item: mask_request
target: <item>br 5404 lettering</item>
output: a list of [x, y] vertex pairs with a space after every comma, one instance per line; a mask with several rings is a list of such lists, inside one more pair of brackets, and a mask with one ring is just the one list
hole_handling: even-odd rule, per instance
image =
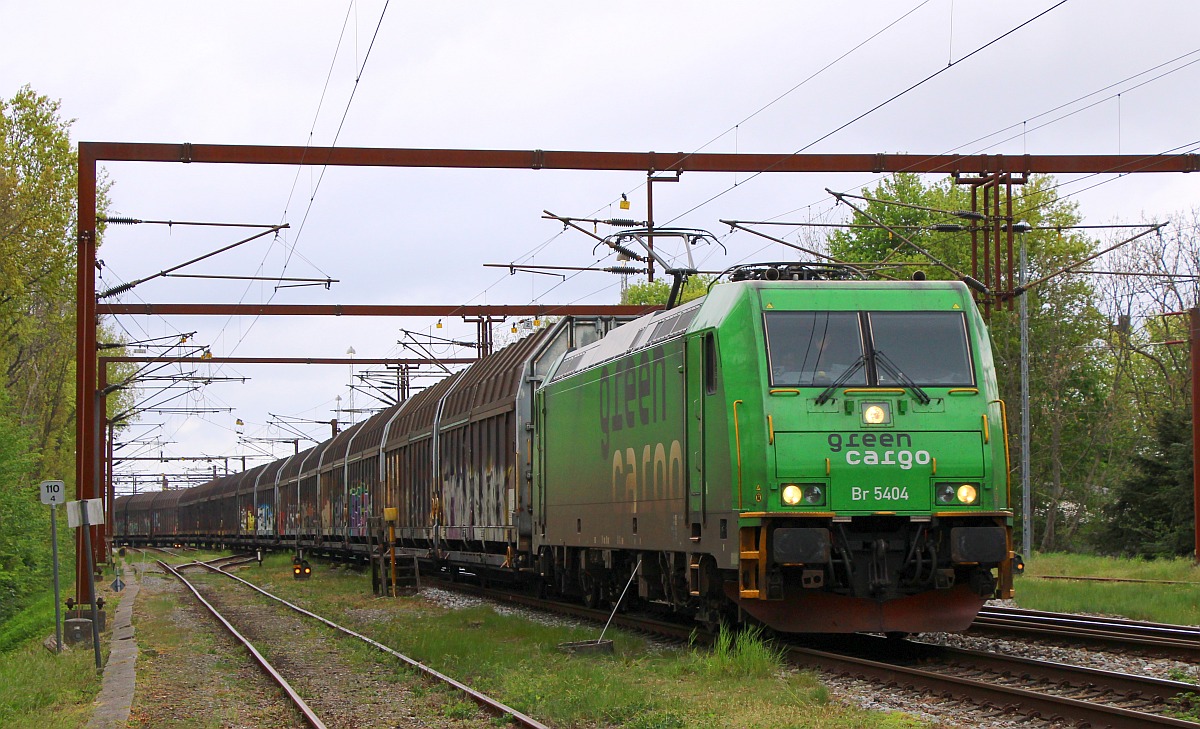
[[890, 500], [891, 501], [908, 499], [908, 492], [907, 487], [877, 487], [872, 488], [852, 487], [851, 492], [852, 501], [872, 499], [878, 501]]

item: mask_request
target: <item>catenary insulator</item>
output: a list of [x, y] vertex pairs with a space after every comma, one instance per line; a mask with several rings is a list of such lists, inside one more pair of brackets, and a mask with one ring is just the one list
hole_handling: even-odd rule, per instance
[[613, 250], [628, 257], [628, 258], [633, 260], [644, 261], [644, 257], [623, 246], [616, 244], [610, 244]]

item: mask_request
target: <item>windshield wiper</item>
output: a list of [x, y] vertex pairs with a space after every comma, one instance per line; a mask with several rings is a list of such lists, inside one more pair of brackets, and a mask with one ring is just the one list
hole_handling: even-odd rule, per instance
[[874, 352], [877, 367], [882, 366], [892, 378], [907, 388], [911, 389], [917, 400], [923, 405], [928, 404], [931, 400], [930, 396], [897, 366], [880, 350], [876, 349]]
[[833, 383], [818, 395], [814, 402], [817, 405], [822, 405], [827, 402], [836, 389], [845, 384], [855, 372], [865, 364], [866, 358], [865, 354], [859, 356]]

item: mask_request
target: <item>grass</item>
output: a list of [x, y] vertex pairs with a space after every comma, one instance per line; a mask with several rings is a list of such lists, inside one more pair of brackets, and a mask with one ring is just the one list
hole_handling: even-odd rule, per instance
[[[59, 655], [53, 654], [43, 646], [43, 641], [54, 634], [55, 616], [53, 591], [48, 589], [43, 593], [33, 596], [25, 607], [0, 626], [0, 727], [20, 729], [53, 729], [83, 726], [91, 716], [93, 702], [101, 687], [102, 673], [95, 668], [91, 641], [85, 641]], [[124, 593], [113, 593], [107, 588], [112, 574], [106, 571], [105, 577], [97, 581], [98, 595], [104, 598], [109, 626]], [[110, 632], [101, 633], [102, 660], [107, 662]], [[71, 573], [64, 572], [62, 598], [71, 595]]]
[[[1189, 560], [1143, 560], [1060, 554], [1039, 554], [1028, 560], [1024, 577], [1018, 577], [1016, 585], [1016, 602], [1020, 607], [1044, 611], [1095, 613], [1121, 616], [1136, 620], [1200, 626], [1200, 569]], [[1035, 579], [1042, 575], [1063, 576], [1106, 577], [1129, 579], [1176, 581], [1198, 583], [1187, 585], [1050, 580]]]
[[44, 649], [38, 639], [0, 657], [0, 725], [8, 729], [45, 729], [72, 728], [84, 725], [92, 713], [92, 702], [100, 690], [101, 674], [95, 670], [93, 652], [87, 649], [74, 649], [57, 656]]
[[1183, 558], [1150, 560], [1130, 558], [1118, 558], [1087, 555], [1056, 553], [1036, 554], [1026, 563], [1026, 576], [1058, 575], [1194, 582], [1200, 587], [1200, 567], [1195, 566], [1192, 560]]
[[1179, 695], [1168, 700], [1172, 708], [1166, 712], [1168, 716], [1192, 722], [1200, 722], [1200, 694], [1192, 692], [1188, 692]]
[[[95, 667], [91, 641], [85, 641], [57, 656], [43, 646], [43, 640], [54, 632], [54, 608], [53, 591], [36, 597], [29, 605], [0, 627], [0, 706], [0, 725], [6, 729], [65, 729], [84, 725], [91, 714], [93, 699], [99, 693], [102, 675]], [[102, 638], [102, 659], [107, 660], [108, 648], [107, 633]]]
[[[488, 605], [448, 611], [420, 597], [381, 599], [370, 596], [367, 576], [314, 562], [314, 577], [305, 581], [292, 580], [287, 556], [270, 556], [261, 570], [251, 566], [239, 574], [282, 596], [374, 638], [528, 714], [561, 727], [621, 726], [636, 729], [683, 729], [689, 727], [915, 727], [921, 723], [901, 713], [876, 714], [834, 703], [814, 674], [787, 669], [779, 653], [756, 632], [723, 633], [713, 649], [690, 646], [665, 649], [638, 636], [610, 630], [616, 648], [613, 656], [573, 656], [558, 651], [558, 643], [596, 638], [599, 628], [536, 624], [521, 617], [500, 614]], [[460, 697], [447, 693], [442, 713], [449, 719], [468, 710]], [[370, 649], [351, 649], [365, 661]]]
[[22, 647], [36, 636], [39, 640], [50, 634], [54, 629], [54, 596], [51, 590], [37, 596], [27, 605], [7, 621], [0, 625], [0, 654], [6, 653], [18, 647]]

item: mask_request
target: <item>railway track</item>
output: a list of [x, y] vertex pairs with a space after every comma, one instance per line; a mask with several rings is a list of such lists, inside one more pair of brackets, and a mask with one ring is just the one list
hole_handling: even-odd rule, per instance
[[[1172, 697], [1197, 690], [1192, 684], [1033, 659], [933, 645], [916, 641], [900, 641], [858, 635], [850, 636], [823, 636], [813, 641], [822, 648], [783, 642], [788, 659], [801, 666], [955, 701], [966, 701], [977, 707], [974, 720], [984, 722], [988, 717], [1030, 720], [1078, 726], [1125, 728], [1163, 727], [1195, 727], [1199, 724], [1165, 715]], [[608, 612], [467, 585], [435, 581], [440, 587], [601, 623], [608, 619]], [[712, 637], [697, 635], [694, 628], [628, 614], [617, 614], [612, 624], [677, 640]]]
[[163, 571], [177, 578], [233, 637], [246, 648], [254, 660], [262, 669], [280, 688], [304, 718], [305, 722], [314, 729], [326, 729], [326, 724], [295, 690], [291, 685], [248, 639], [243, 636], [200, 592], [178, 569], [160, 560], [155, 561]]
[[[485, 695], [458, 681], [383, 644], [283, 599], [242, 578], [225, 571], [224, 567], [209, 563], [217, 560], [206, 562], [196, 562], [188, 566], [199, 566], [243, 585], [299, 614], [316, 621], [343, 634], [357, 639], [397, 659], [422, 675], [455, 689], [476, 703], [486, 712], [497, 717], [504, 717], [517, 726], [533, 729], [549, 729], [546, 725], [491, 697]], [[184, 578], [176, 572], [176, 577]]]
[[226, 567], [239, 565], [257, 561], [254, 556], [246, 554], [233, 554], [214, 558], [207, 560], [199, 560], [175, 566], [180, 570], [198, 567]]
[[1173, 697], [1197, 689], [1191, 684], [1002, 654], [938, 646], [917, 641], [895, 641], [867, 636], [846, 637], [834, 651], [788, 644], [786, 651], [795, 662], [820, 668], [840, 676], [865, 680], [951, 700], [966, 700], [978, 707], [974, 716], [978, 721], [1007, 717], [1079, 726], [1124, 728], [1149, 727], [1194, 727], [1198, 724], [1166, 715]]
[[1044, 612], [1011, 608], [984, 607], [970, 628], [970, 633], [1008, 634], [1043, 637], [1117, 647], [1123, 649], [1143, 649], [1195, 663], [1200, 661], [1200, 628], [1165, 624], [1145, 623], [1129, 620]]

